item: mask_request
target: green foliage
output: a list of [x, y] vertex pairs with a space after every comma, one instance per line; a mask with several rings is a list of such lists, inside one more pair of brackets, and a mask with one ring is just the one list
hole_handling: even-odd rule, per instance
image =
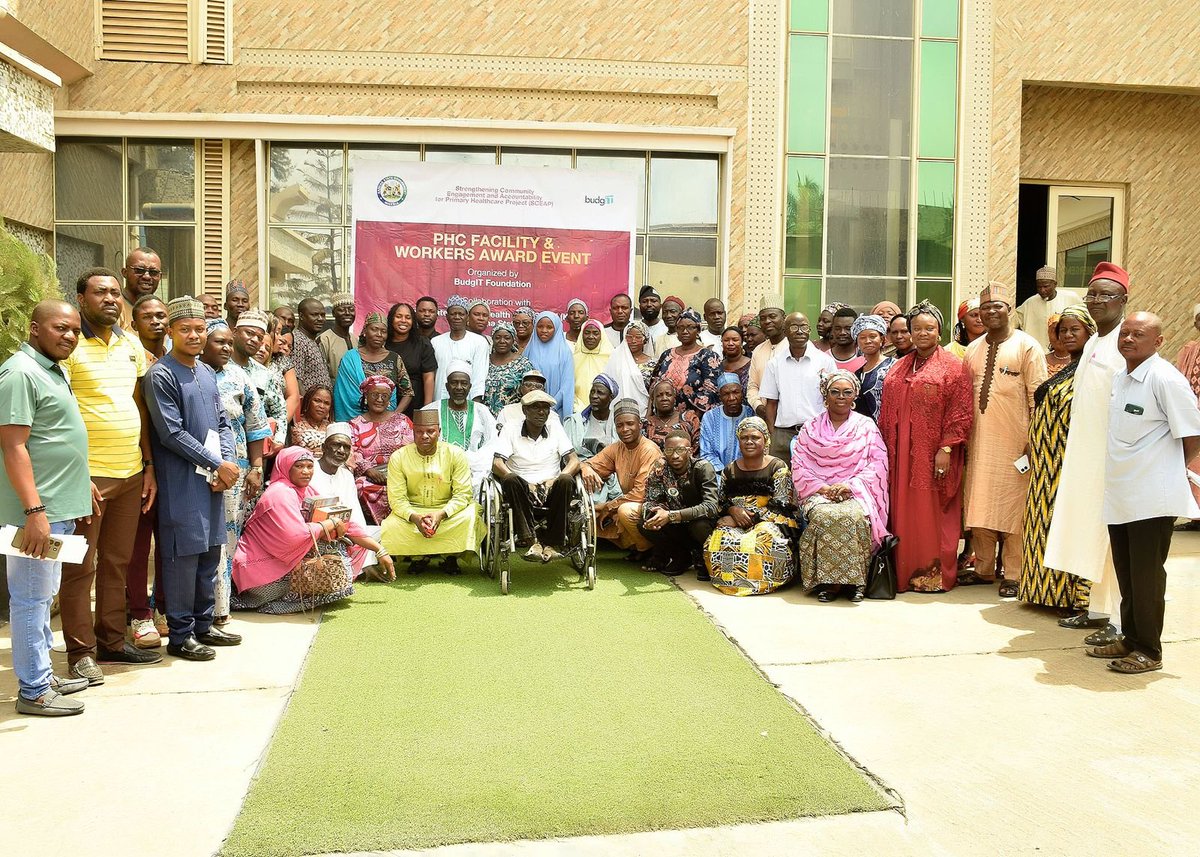
[[49, 298], [62, 298], [56, 281], [53, 261], [45, 254], [37, 253], [4, 228], [0, 219], [0, 305], [3, 321], [0, 331], [0, 362], [11, 356], [28, 337], [29, 321], [33, 309], [39, 301]]

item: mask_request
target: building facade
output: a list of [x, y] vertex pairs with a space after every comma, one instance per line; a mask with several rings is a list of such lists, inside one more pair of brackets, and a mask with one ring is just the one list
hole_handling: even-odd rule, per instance
[[1080, 287], [1097, 260], [1113, 259], [1132, 270], [1135, 306], [1164, 314], [1172, 346], [1188, 339], [1194, 290], [1178, 235], [1191, 229], [1200, 69], [1181, 48], [1200, 27], [1200, 10], [1106, 0], [682, 0], [662, 4], [621, 0], [462, 0], [440, 3], [278, 0], [0, 0], [0, 214], [11, 231], [54, 255], [64, 282], [88, 265], [118, 266], [129, 248], [148, 244], [161, 252], [167, 293], [219, 292], [228, 279], [245, 279], [265, 307], [352, 286], [350, 185], [356, 164], [379, 158], [628, 171], [639, 186], [636, 278], [696, 303], [717, 294], [736, 312], [780, 291], [790, 307], [812, 313], [831, 300], [866, 309], [885, 298], [905, 306], [927, 297], [948, 312], [990, 279], [1016, 281], [1021, 297], [1032, 292], [1033, 270], [1052, 263], [1067, 286]]

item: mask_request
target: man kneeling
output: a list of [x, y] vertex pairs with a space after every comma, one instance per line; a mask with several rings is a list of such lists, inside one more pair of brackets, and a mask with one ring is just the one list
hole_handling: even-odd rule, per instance
[[698, 580], [707, 581], [709, 577], [700, 554], [712, 533], [719, 510], [719, 485], [717, 475], [711, 463], [703, 458], [693, 459], [691, 455], [691, 436], [686, 430], [672, 430], [663, 442], [663, 458], [652, 469], [647, 479], [641, 531], [653, 543], [654, 557], [645, 569], [659, 571], [669, 576], [676, 576], [695, 564]]
[[409, 573], [418, 573], [428, 568], [428, 556], [444, 556], [440, 567], [448, 574], [459, 574], [458, 555], [465, 552], [478, 552], [485, 531], [480, 508], [473, 498], [471, 472], [465, 452], [440, 440], [440, 415], [438, 410], [419, 410], [414, 413], [414, 442], [394, 452], [388, 462], [387, 485], [391, 513], [383, 520], [381, 538], [382, 546], [389, 555], [412, 557]]
[[[524, 420], [508, 422], [502, 429], [495, 448], [493, 473], [499, 481], [506, 501], [511, 507], [516, 543], [519, 548], [528, 548], [524, 558], [546, 562], [561, 557], [566, 546], [569, 508], [575, 493], [574, 479], [581, 466], [571, 442], [559, 422], [548, 422], [555, 399], [539, 389], [525, 394], [521, 400]], [[543, 543], [539, 543], [535, 528], [534, 508], [545, 510], [548, 518]]]

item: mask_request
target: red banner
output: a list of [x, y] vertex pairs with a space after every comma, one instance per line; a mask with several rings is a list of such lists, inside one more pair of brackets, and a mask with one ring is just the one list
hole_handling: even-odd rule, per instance
[[588, 304], [592, 317], [607, 319], [609, 301], [616, 292], [625, 292], [630, 270], [630, 233], [619, 231], [585, 230], [524, 226], [520, 227], [369, 221], [356, 222], [355, 243], [355, 290], [360, 322], [371, 311], [385, 312], [396, 302], [414, 303], [423, 295], [433, 296], [444, 310], [446, 299], [456, 294], [469, 298], [480, 297], [488, 302], [494, 320], [507, 319], [518, 306], [564, 313], [569, 300], [578, 297]]

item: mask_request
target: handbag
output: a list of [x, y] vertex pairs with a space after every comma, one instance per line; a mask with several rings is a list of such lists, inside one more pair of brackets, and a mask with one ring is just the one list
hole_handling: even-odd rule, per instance
[[893, 551], [899, 540], [894, 536], [888, 536], [869, 560], [865, 594], [868, 599], [879, 600], [891, 600], [896, 598], [897, 590], [897, 581], [893, 555]]
[[300, 564], [290, 575], [289, 584], [289, 591], [299, 598], [302, 609], [310, 609], [305, 606], [306, 599], [312, 600], [315, 608], [315, 600], [319, 596], [332, 594], [345, 588], [347, 583], [347, 573], [342, 557], [336, 554], [322, 555], [315, 538], [310, 531], [313, 542], [314, 552], [312, 556], [305, 557]]

